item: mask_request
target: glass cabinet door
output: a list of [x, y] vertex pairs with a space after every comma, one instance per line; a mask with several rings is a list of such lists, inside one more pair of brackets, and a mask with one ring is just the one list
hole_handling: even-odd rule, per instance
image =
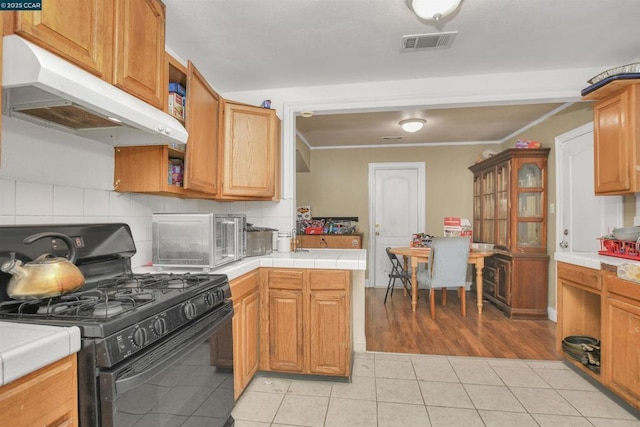
[[542, 248], [544, 238], [543, 234], [543, 225], [545, 214], [544, 207], [545, 201], [543, 197], [544, 191], [544, 176], [541, 167], [535, 163], [524, 163], [518, 166], [517, 181], [518, 185], [517, 196], [517, 246], [524, 249], [529, 248], [538, 249]]
[[473, 190], [473, 227], [474, 233], [478, 233], [478, 235], [481, 235], [481, 223], [482, 225], [481, 216], [481, 186], [482, 180], [480, 174], [474, 175]]
[[482, 174], [482, 211], [481, 215], [482, 219], [480, 242], [495, 243], [495, 216], [496, 188], [495, 168]]
[[495, 244], [502, 246], [508, 246], [509, 218], [509, 163], [504, 163], [497, 166], [497, 232]]

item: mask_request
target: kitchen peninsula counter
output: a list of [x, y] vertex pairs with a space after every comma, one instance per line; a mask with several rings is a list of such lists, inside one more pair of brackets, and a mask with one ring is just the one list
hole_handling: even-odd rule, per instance
[[0, 321], [0, 387], [72, 354], [78, 352], [80, 348], [80, 331], [78, 327], [60, 327]]
[[[230, 281], [259, 268], [289, 268], [312, 269], [347, 270], [352, 271], [351, 286], [351, 302], [352, 338], [353, 350], [357, 352], [366, 352], [366, 346], [365, 325], [364, 321], [365, 311], [365, 275], [367, 256], [367, 251], [363, 249], [305, 249], [305, 251], [284, 253], [275, 252], [269, 255], [250, 257], [229, 264], [211, 271], [210, 273], [227, 275]], [[146, 266], [133, 269], [135, 273], [170, 272], [203, 271], [201, 269], [173, 268], [159, 268]]]

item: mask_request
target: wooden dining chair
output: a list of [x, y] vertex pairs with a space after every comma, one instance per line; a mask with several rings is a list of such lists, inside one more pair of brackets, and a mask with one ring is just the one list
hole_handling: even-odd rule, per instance
[[391, 270], [389, 274], [389, 280], [384, 300], [384, 304], [386, 304], [387, 298], [390, 292], [392, 297], [395, 284], [396, 280], [400, 279], [405, 289], [409, 292], [411, 291], [410, 282], [411, 276], [408, 272], [403, 266], [400, 262], [396, 254], [391, 253], [391, 248], [387, 246], [386, 252], [392, 266]]
[[470, 249], [470, 242], [468, 237], [435, 237], [432, 242], [432, 246], [429, 255], [429, 261], [426, 270], [418, 270], [417, 279], [419, 284], [423, 284], [429, 289], [430, 311], [432, 319], [435, 319], [435, 294], [434, 289], [443, 289], [442, 305], [446, 305], [446, 292], [447, 288], [458, 288], [461, 301], [461, 308], [462, 316], [466, 317], [466, 288], [467, 266]]

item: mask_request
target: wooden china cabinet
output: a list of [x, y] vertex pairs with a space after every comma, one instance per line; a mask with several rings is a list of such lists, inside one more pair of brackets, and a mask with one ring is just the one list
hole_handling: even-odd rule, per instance
[[547, 160], [550, 148], [536, 149], [508, 149], [469, 167], [474, 174], [473, 217], [474, 241], [495, 244], [495, 255], [486, 259], [483, 274], [483, 294], [510, 318], [547, 318], [548, 263], [547, 246]]

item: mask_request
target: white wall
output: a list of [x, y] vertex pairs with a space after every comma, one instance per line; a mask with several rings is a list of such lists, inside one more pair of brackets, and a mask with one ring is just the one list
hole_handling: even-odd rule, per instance
[[125, 222], [131, 227], [138, 253], [132, 259], [132, 266], [141, 266], [151, 261], [151, 213], [156, 212], [191, 212], [246, 213], [247, 221], [256, 225], [286, 230], [292, 229], [292, 200], [284, 200], [280, 202], [218, 202], [194, 199], [182, 199], [112, 191], [114, 164], [113, 147], [67, 133], [3, 116], [0, 174], [0, 224], [41, 224]]

